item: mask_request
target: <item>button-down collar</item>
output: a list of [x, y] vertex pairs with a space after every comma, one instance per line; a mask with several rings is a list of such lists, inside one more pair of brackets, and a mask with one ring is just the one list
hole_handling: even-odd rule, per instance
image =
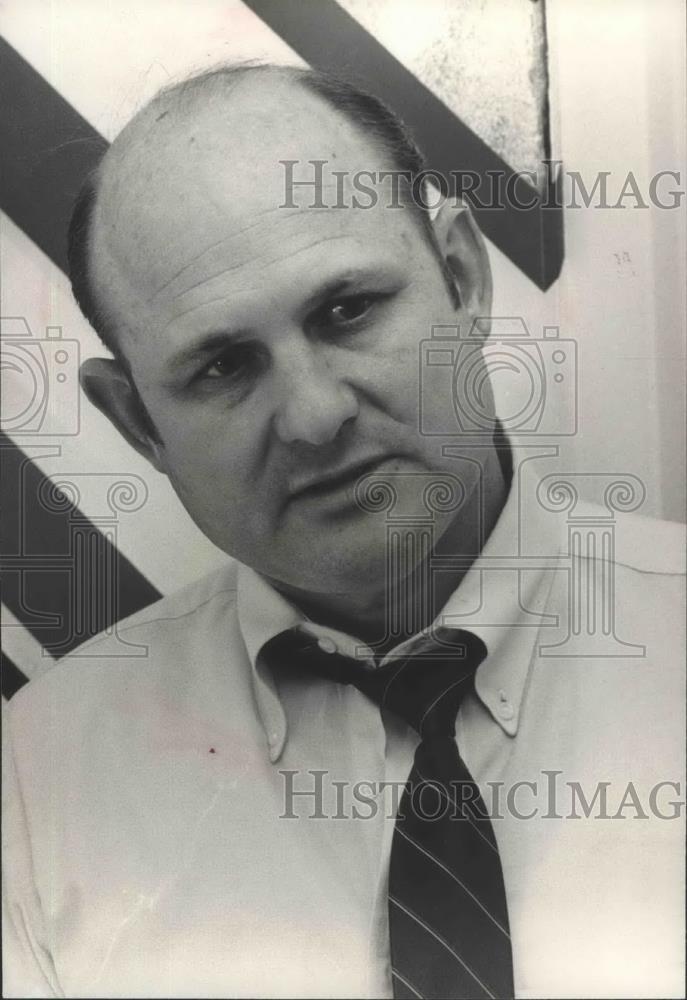
[[[441, 628], [465, 628], [478, 635], [487, 645], [488, 655], [477, 671], [474, 687], [481, 701], [504, 732], [512, 737], [517, 733], [522, 698], [542, 621], [535, 610], [544, 606], [552, 583], [551, 559], [543, 560], [521, 572], [516, 572], [521, 533], [521, 495], [526, 494], [521, 478], [529, 478], [527, 459], [516, 453], [515, 471], [506, 503], [482, 551], [447, 602], [430, 629], [401, 643], [388, 654], [381, 663], [406, 653], [433, 634], [439, 637]], [[272, 673], [258, 654], [266, 642], [284, 630], [298, 627], [319, 639], [322, 648], [361, 658], [361, 642], [346, 634], [311, 622], [254, 570], [240, 564], [238, 572], [238, 615], [241, 630], [250, 660], [256, 702], [267, 737], [271, 762], [276, 762], [281, 755], [287, 735], [287, 722]], [[558, 557], [559, 543], [556, 518], [543, 518], [540, 527], [540, 539], [548, 556]]]

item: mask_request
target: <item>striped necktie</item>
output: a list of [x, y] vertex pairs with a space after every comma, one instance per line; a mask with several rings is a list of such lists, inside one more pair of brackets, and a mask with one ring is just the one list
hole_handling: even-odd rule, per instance
[[391, 970], [395, 998], [512, 998], [514, 994], [511, 945], [503, 876], [496, 838], [480, 792], [459, 752], [455, 736], [456, 715], [464, 697], [473, 687], [475, 671], [488, 652], [481, 640], [470, 632], [441, 630], [442, 645], [373, 670], [346, 656], [322, 651], [315, 642], [294, 631], [275, 637], [271, 644], [279, 666], [316, 674], [338, 683], [355, 685], [376, 703], [404, 719], [421, 737], [398, 809], [391, 848], [388, 893]]

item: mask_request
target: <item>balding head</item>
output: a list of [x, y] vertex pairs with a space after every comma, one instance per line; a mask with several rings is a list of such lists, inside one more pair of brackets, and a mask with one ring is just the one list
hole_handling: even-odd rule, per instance
[[[234, 188], [238, 216], [247, 194], [253, 194], [259, 182], [264, 186], [263, 210], [284, 204], [286, 170], [280, 161], [294, 160], [305, 165], [313, 159], [328, 159], [329, 180], [333, 184], [331, 171], [350, 169], [352, 149], [358, 148], [358, 169], [394, 170], [413, 177], [423, 170], [423, 158], [400, 120], [376, 98], [340, 80], [313, 70], [262, 64], [237, 64], [208, 71], [161, 91], [120, 133], [78, 198], [70, 232], [70, 268], [74, 293], [87, 319], [109, 347], [121, 356], [126, 339], [145, 322], [145, 316], [123, 312], [118, 297], [118, 282], [133, 290], [140, 279], [139, 258], [161, 270], [170, 257], [184, 210], [193, 210], [194, 198], [189, 182], [190, 172], [204, 173], [207, 152], [222, 149], [226, 181]], [[430, 242], [433, 236], [427, 213], [422, 206], [412, 206]], [[348, 147], [349, 168], [340, 160], [342, 141]]]

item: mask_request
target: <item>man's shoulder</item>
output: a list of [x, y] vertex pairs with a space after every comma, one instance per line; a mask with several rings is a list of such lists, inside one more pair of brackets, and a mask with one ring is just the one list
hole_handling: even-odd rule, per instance
[[172, 593], [118, 622], [115, 629], [98, 634], [79, 647], [79, 655], [89, 653], [104, 655], [117, 647], [119, 639], [126, 636], [144, 640], [146, 635], [154, 636], [156, 641], [165, 639], [182, 630], [194, 629], [196, 621], [217, 613], [227, 612], [234, 606], [236, 599], [236, 564], [229, 560], [226, 565]]
[[236, 564], [229, 563], [220, 569], [155, 602], [88, 640], [17, 692], [10, 703], [11, 713], [16, 720], [36, 715], [65, 701], [74, 706], [94, 698], [105, 699], [115, 691], [134, 686], [154, 685], [163, 681], [173, 684], [175, 672], [197, 670], [199, 662], [206, 666], [234, 641], [240, 642], [237, 619], [234, 613], [236, 601]]
[[[582, 531], [585, 525], [608, 525], [607, 534], [612, 540], [612, 560], [618, 566], [623, 566], [639, 573], [680, 577], [685, 577], [687, 553], [686, 524], [639, 515], [631, 512], [616, 511], [611, 518], [606, 508], [592, 503], [586, 503], [579, 508], [579, 526]], [[583, 555], [593, 554], [598, 559], [607, 553], [595, 549], [583, 550]]]
[[[579, 516], [567, 542], [574, 574], [576, 555], [587, 566], [581, 566], [575, 583], [577, 596], [585, 605], [589, 628], [594, 629], [594, 609], [603, 613], [603, 608], [610, 608], [618, 635], [626, 642], [647, 648], [644, 663], [655, 662], [664, 678], [669, 663], [678, 668], [677, 677], [683, 677], [684, 653], [685, 559], [685, 526], [679, 523], [649, 518], [630, 512], [615, 512], [611, 519], [606, 508], [589, 505], [587, 512], [578, 507]], [[574, 591], [569, 589], [569, 600]]]

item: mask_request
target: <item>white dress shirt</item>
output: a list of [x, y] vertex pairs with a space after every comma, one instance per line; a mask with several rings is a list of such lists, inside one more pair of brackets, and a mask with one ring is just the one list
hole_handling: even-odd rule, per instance
[[[231, 566], [130, 618], [21, 690], [11, 702], [4, 781], [5, 996], [177, 997], [391, 997], [385, 888], [396, 802], [411, 767], [417, 736], [351, 686], [271, 674], [259, 653], [267, 640], [287, 628], [303, 628], [330, 650], [366, 656], [356, 639], [308, 621], [252, 570]], [[684, 989], [684, 820], [683, 537], [679, 526], [577, 503], [574, 512], [547, 510], [537, 489], [543, 477], [521, 464], [500, 521], [438, 620], [445, 627], [467, 627], [481, 636], [489, 649], [456, 721], [457, 742], [493, 816], [503, 866], [511, 931], [517, 997], [678, 997]], [[433, 642], [431, 631], [406, 642], [395, 654]]]

